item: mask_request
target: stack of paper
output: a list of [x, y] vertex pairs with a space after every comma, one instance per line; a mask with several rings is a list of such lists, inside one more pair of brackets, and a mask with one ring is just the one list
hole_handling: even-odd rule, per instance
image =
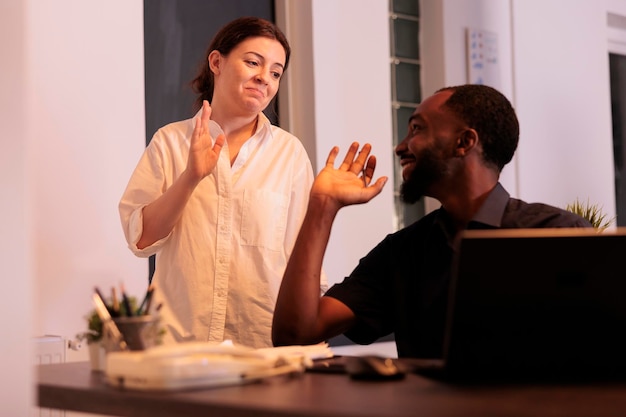
[[130, 351], [112, 352], [107, 355], [106, 377], [109, 384], [118, 387], [142, 390], [164, 390], [208, 387], [241, 384], [274, 376], [303, 372], [315, 359], [333, 357], [332, 352], [326, 343], [306, 346], [289, 346], [273, 348], [254, 349], [229, 343], [190, 342], [173, 345], [159, 346], [143, 351]]

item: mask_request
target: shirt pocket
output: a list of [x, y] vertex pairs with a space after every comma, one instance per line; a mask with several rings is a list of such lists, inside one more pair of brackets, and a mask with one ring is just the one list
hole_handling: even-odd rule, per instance
[[243, 245], [262, 247], [273, 251], [277, 251], [281, 250], [285, 235], [287, 216], [288, 198], [282, 194], [267, 190], [251, 190], [247, 189], [244, 191], [241, 233], [241, 241]]

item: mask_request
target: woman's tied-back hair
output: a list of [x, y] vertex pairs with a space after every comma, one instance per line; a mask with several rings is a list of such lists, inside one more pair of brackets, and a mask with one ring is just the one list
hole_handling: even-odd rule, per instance
[[517, 147], [519, 139], [519, 125], [517, 117], [511, 104], [505, 96], [494, 88], [484, 85], [467, 84], [458, 86], [443, 88], [437, 91], [452, 91], [452, 95], [448, 99], [443, 106], [450, 110], [466, 123], [468, 127], [475, 129], [478, 133], [482, 147], [485, 162], [494, 164], [500, 172], [505, 165], [511, 161]]
[[193, 91], [198, 94], [194, 106], [196, 111], [202, 107], [203, 100], [212, 101], [214, 90], [214, 76], [209, 66], [208, 57], [213, 50], [219, 51], [222, 55], [226, 56], [238, 45], [245, 40], [252, 37], [264, 37], [278, 41], [284, 48], [286, 57], [284, 65], [284, 70], [286, 70], [288, 65], [291, 51], [288, 41], [282, 31], [273, 23], [267, 20], [256, 17], [241, 17], [227, 24], [219, 30], [208, 47], [204, 61], [201, 65], [198, 74], [191, 83]]

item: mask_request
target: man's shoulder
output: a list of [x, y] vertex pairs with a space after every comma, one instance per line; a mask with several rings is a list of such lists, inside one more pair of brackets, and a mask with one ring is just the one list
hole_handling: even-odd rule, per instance
[[439, 215], [441, 209], [437, 209], [426, 214], [412, 223], [405, 226], [391, 235], [394, 236], [402, 236], [409, 235], [420, 232], [425, 229], [430, 229], [435, 222]]
[[428, 213], [414, 222], [394, 232], [389, 234], [380, 242], [378, 246], [390, 246], [394, 248], [411, 248], [433, 238], [434, 235], [441, 235], [441, 227], [436, 225], [439, 215], [440, 209], [435, 210], [435, 211]]
[[570, 227], [591, 227], [591, 225], [587, 220], [580, 216], [564, 209], [547, 204], [538, 202], [529, 203], [515, 198], [510, 198], [505, 210], [502, 221], [502, 228], [509, 228]]

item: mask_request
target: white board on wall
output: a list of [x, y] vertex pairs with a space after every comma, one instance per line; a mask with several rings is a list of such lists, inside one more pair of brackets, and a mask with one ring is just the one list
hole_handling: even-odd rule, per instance
[[496, 33], [480, 29], [476, 29], [468, 28], [466, 36], [467, 40], [467, 61], [468, 83], [475, 84], [487, 85], [500, 90], [500, 65], [498, 53], [498, 39]]

